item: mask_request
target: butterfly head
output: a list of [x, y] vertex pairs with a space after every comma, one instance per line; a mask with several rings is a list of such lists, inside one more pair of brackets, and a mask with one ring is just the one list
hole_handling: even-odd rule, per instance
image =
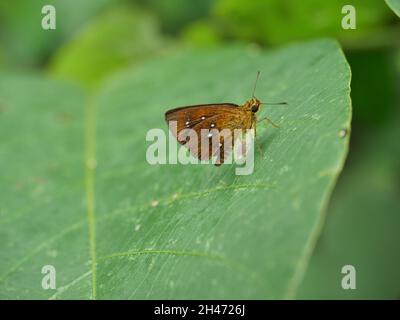
[[252, 111], [250, 112], [254, 113], [258, 112], [261, 105], [262, 104], [257, 98], [253, 97], [245, 103], [244, 108], [248, 111]]

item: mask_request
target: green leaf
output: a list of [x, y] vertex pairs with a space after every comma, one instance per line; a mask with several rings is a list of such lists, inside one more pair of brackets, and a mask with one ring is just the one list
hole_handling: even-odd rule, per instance
[[[346, 39], [346, 43], [362, 40], [367, 42], [390, 21], [391, 15], [383, 1], [369, 0], [354, 0], [350, 2], [346, 0], [325, 1], [315, 0], [305, 0], [301, 1], [291, 0], [284, 1], [278, 0], [255, 0], [251, 1], [241, 0], [217, 0], [215, 7], [215, 14], [221, 21], [229, 33], [237, 38], [267, 44], [284, 44], [290, 41], [308, 39], [321, 36], [338, 38], [342, 41]], [[343, 17], [342, 8], [350, 4], [356, 8], [357, 16], [357, 28], [353, 30], [343, 30], [341, 23]], [[383, 29], [383, 34], [387, 36], [388, 30]]]
[[[400, 146], [398, 142], [400, 131], [397, 117], [394, 122], [387, 127], [371, 132], [364, 140], [363, 145], [352, 154], [350, 165], [346, 167], [335, 190], [328, 213], [327, 221], [299, 292], [298, 298], [307, 299], [394, 299], [399, 298], [400, 276], [400, 251], [398, 251], [400, 218], [399, 178], [400, 174]], [[352, 264], [356, 270], [356, 290], [342, 290], [341, 281], [345, 275], [341, 273], [342, 266]]]
[[199, 21], [194, 23], [193, 23], [186, 28], [182, 33], [181, 39], [182, 39], [184, 44], [191, 47], [196, 48], [204, 48], [215, 47], [221, 45], [221, 41], [220, 36], [217, 32], [217, 28], [208, 21]]
[[[77, 31], [93, 16], [99, 11], [111, 5], [114, 0], [87, 0], [83, 2], [79, 0], [71, 0], [67, 1], [61, 0], [20, 0], [11, 5], [6, 2], [0, 2], [1, 29], [0, 40], [5, 49], [4, 53], [7, 64], [19, 67], [24, 66], [41, 65], [46, 61], [55, 48]], [[45, 15], [41, 11], [45, 5], [53, 5], [56, 10], [56, 30], [43, 30], [41, 26], [42, 19]]]
[[158, 29], [157, 23], [152, 16], [133, 7], [124, 5], [126, 6], [119, 6], [107, 11], [95, 19], [71, 41], [61, 48], [55, 55], [50, 67], [51, 73], [59, 78], [77, 81], [86, 86], [94, 86], [103, 80], [103, 78], [114, 71], [135, 63], [139, 60], [147, 58], [161, 50], [162, 42]]
[[214, 0], [205, 0], [199, 1], [194, 5], [190, 1], [182, 0], [171, 0], [167, 1], [163, 0], [135, 0], [140, 4], [141, 4], [148, 10], [157, 15], [157, 19], [161, 22], [162, 30], [167, 33], [177, 33], [188, 24], [198, 19], [203, 18], [207, 15]]
[[[129, 70], [107, 83], [98, 96], [87, 103], [85, 121], [81, 119], [82, 96], [72, 88], [42, 80], [10, 80], [8, 76], [2, 77], [0, 88], [8, 124], [4, 130], [13, 140], [3, 144], [2, 148], [8, 155], [6, 178], [0, 181], [5, 202], [2, 208], [1, 248], [0, 285], [1, 297], [36, 298], [211, 298], [282, 298], [294, 295], [322, 223], [323, 211], [346, 156], [349, 136], [339, 134], [350, 130], [350, 71], [339, 45], [329, 39], [306, 44], [291, 46], [277, 51], [263, 52], [238, 47], [185, 53], [167, 58], [153, 60], [133, 71]], [[164, 111], [174, 106], [227, 101], [241, 103], [250, 97], [257, 69], [262, 71], [256, 94], [259, 98], [268, 101], [287, 100], [289, 107], [269, 107], [262, 111], [281, 126], [279, 130], [260, 123], [256, 134], [264, 155], [256, 153], [254, 174], [247, 176], [235, 176], [235, 165], [211, 166], [149, 165], [146, 160], [146, 132], [152, 128], [165, 128]], [[46, 264], [54, 265], [57, 270], [57, 290], [41, 290], [41, 267]], [[52, 121], [54, 113], [68, 105], [69, 125]], [[33, 177], [40, 177], [48, 183], [37, 187]], [[82, 149], [82, 125], [85, 129], [86, 149]], [[17, 187], [29, 183], [32, 190]], [[84, 153], [86, 159], [85, 176], [82, 161]]]
[[400, 0], [385, 0], [388, 6], [400, 17]]

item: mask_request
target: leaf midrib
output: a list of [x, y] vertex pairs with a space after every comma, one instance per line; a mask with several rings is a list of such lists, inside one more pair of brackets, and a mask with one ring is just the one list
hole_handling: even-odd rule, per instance
[[92, 99], [85, 104], [85, 117], [84, 121], [85, 145], [85, 189], [87, 212], [88, 229], [90, 249], [92, 282], [92, 299], [95, 300], [97, 291], [97, 267], [96, 244], [96, 230], [95, 207], [95, 188], [94, 184], [96, 164], [96, 151], [95, 147], [96, 137], [95, 119], [96, 115], [95, 105]]

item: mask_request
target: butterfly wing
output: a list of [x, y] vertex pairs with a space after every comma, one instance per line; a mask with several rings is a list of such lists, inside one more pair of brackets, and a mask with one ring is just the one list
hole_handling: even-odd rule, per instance
[[[201, 160], [207, 160], [211, 157], [218, 154], [216, 165], [223, 164], [225, 157], [231, 152], [233, 145], [233, 129], [239, 128], [243, 128], [243, 121], [248, 119], [248, 114], [237, 105], [229, 103], [217, 104], [198, 105], [178, 108], [167, 111], [165, 115], [166, 120], [169, 125], [175, 120], [176, 130], [171, 130], [174, 135], [179, 142], [190, 150], [191, 154]], [[198, 137], [197, 141], [189, 138], [187, 129], [193, 129]], [[202, 131], [202, 129], [209, 130], [209, 133]]]

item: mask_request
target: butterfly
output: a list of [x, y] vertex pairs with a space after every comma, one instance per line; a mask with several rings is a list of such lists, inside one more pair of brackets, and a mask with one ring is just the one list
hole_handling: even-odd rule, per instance
[[[207, 160], [217, 155], [216, 166], [223, 164], [226, 158], [232, 150], [234, 141], [234, 129], [242, 129], [245, 133], [246, 129], [253, 129], [256, 136], [257, 113], [260, 109], [261, 105], [269, 104], [270, 105], [287, 104], [286, 102], [272, 103], [263, 103], [254, 96], [255, 91], [260, 72], [258, 72], [253, 90], [252, 98], [241, 105], [230, 103], [225, 103], [203, 104], [180, 107], [169, 110], [165, 113], [165, 120], [170, 127], [171, 122], [176, 122], [176, 130], [171, 130], [178, 142], [188, 148], [192, 155], [196, 157], [200, 160]], [[200, 139], [194, 142], [188, 138], [187, 129], [192, 129]], [[208, 135], [201, 134], [202, 129], [208, 129]], [[277, 127], [269, 118], [263, 118], [272, 124]], [[210, 139], [216, 139], [217, 143], [210, 143]], [[222, 136], [221, 132], [225, 132]]]

